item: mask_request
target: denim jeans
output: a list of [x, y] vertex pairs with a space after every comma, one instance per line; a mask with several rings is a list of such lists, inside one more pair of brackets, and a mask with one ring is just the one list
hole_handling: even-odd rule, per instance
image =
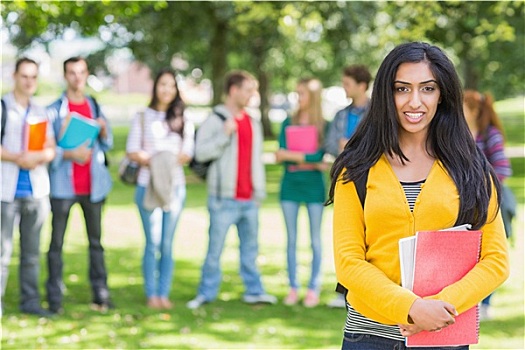
[[[324, 208], [323, 203], [305, 203], [308, 213], [310, 229], [310, 236], [312, 253], [311, 274], [308, 288], [319, 292], [320, 284], [320, 277], [322, 256], [321, 233], [321, 227], [323, 210]], [[281, 201], [281, 205], [287, 230], [287, 258], [288, 272], [290, 287], [296, 289], [300, 286], [297, 277], [297, 261], [296, 257], [297, 249], [297, 223], [299, 207], [301, 203], [293, 201]]]
[[174, 236], [177, 224], [184, 205], [186, 194], [186, 188], [183, 186], [177, 186], [173, 189], [172, 198], [169, 211], [165, 211], [160, 208], [153, 210], [149, 210], [145, 209], [143, 203], [146, 190], [145, 186], [137, 186], [135, 194], [135, 202], [138, 208], [144, 230], [146, 242], [145, 247], [142, 265], [145, 293], [147, 298], [155, 296], [164, 297], [168, 297], [171, 287], [174, 265], [172, 254]]
[[394, 340], [382, 337], [365, 334], [349, 333], [345, 332], [342, 345], [342, 350], [468, 350], [469, 346], [468, 345], [456, 347], [406, 347], [404, 341]]
[[9, 266], [13, 249], [13, 234], [15, 222], [19, 222], [20, 248], [19, 280], [21, 296], [20, 299], [20, 309], [23, 311], [29, 311], [40, 308], [39, 279], [40, 273], [40, 237], [42, 227], [46, 219], [50, 209], [48, 197], [37, 199], [29, 197], [27, 198], [17, 198], [12, 203], [1, 202], [1, 245], [0, 249], [1, 259], [1, 290], [2, 300], [5, 293], [8, 278]]
[[60, 307], [62, 303], [64, 285], [62, 280], [63, 270], [63, 265], [62, 252], [65, 234], [71, 208], [75, 203], [79, 203], [83, 212], [89, 244], [89, 277], [92, 289], [93, 301], [99, 303], [105, 302], [109, 300], [109, 291], [107, 285], [107, 275], [104, 258], [104, 250], [101, 243], [101, 219], [104, 200], [95, 203], [91, 202], [88, 195], [77, 196], [73, 199], [63, 199], [51, 198], [52, 224], [52, 230], [50, 246], [47, 254], [49, 275], [46, 283], [47, 295], [50, 306], [55, 307]]
[[235, 224], [237, 228], [240, 245], [240, 274], [246, 289], [245, 295], [259, 295], [264, 293], [260, 275], [256, 264], [256, 260], [258, 255], [258, 204], [254, 201], [241, 201], [233, 199], [219, 198], [213, 196], [209, 196], [208, 201], [208, 207], [210, 218], [208, 250], [202, 270], [201, 282], [199, 286], [198, 293], [206, 298], [207, 301], [213, 301], [217, 296], [222, 278], [222, 274], [220, 264], [220, 259], [223, 249], [227, 233], [231, 225]]

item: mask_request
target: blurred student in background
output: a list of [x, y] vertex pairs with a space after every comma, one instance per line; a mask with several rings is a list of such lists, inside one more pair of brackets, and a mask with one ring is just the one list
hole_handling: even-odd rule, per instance
[[265, 168], [262, 160], [263, 142], [262, 126], [259, 120], [249, 115], [245, 109], [257, 89], [257, 81], [249, 72], [239, 70], [228, 73], [225, 78], [224, 91], [225, 96], [224, 103], [214, 107], [212, 112], [199, 128], [196, 140], [196, 159], [200, 162], [212, 161], [207, 175], [208, 207], [210, 223], [208, 248], [202, 270], [201, 278], [196, 297], [186, 304], [189, 309], [196, 309], [207, 303], [214, 301], [217, 297], [222, 279], [220, 260], [228, 231], [232, 225], [236, 226], [239, 239], [240, 261], [240, 275], [245, 286], [245, 292], [242, 298], [243, 302], [250, 304], [276, 304], [276, 297], [265, 292], [257, 265], [259, 223], [258, 219], [260, 203], [266, 195]]
[[87, 62], [83, 57], [71, 57], [64, 62], [63, 67], [67, 90], [47, 108], [51, 119], [57, 144], [71, 117], [71, 113], [75, 112], [86, 118], [93, 119], [100, 127], [99, 135], [90, 148], [85, 143], [73, 149], [67, 149], [57, 146], [56, 150], [57, 154], [50, 167], [52, 226], [51, 240], [48, 253], [48, 279], [46, 283], [47, 295], [50, 311], [54, 313], [63, 313], [62, 302], [65, 286], [63, 279], [63, 265], [62, 252], [65, 234], [72, 206], [78, 202], [83, 212], [89, 245], [89, 278], [92, 290], [92, 302], [90, 306], [92, 310], [105, 311], [113, 307], [107, 283], [107, 272], [105, 264], [104, 249], [101, 242], [102, 230], [102, 213], [105, 200], [112, 187], [112, 180], [107, 165], [106, 152], [113, 148], [113, 135], [108, 121], [95, 99], [85, 93], [86, 85], [89, 74]]
[[174, 235], [186, 198], [186, 189], [183, 165], [190, 161], [194, 152], [194, 126], [184, 118], [185, 106], [179, 91], [175, 73], [169, 69], [159, 71], [154, 81], [152, 98], [147, 108], [135, 116], [128, 136], [126, 149], [129, 159], [141, 165], [135, 196], [135, 202], [138, 208], [144, 230], [146, 241], [142, 265], [147, 306], [154, 309], [172, 309], [172, 303], [169, 299], [174, 267], [172, 254]]
[[[499, 180], [502, 184], [502, 189], [501, 212], [507, 238], [512, 237], [512, 220], [515, 215], [516, 207], [516, 203], [515, 198], [509, 188], [503, 184], [504, 180], [512, 174], [511, 164], [504, 152], [504, 131], [500, 120], [494, 109], [493, 100], [491, 94], [485, 94], [472, 90], [466, 90], [464, 93], [464, 100], [463, 105], [465, 117], [469, 128], [478, 146], [483, 152], [492, 166]], [[491, 294], [481, 302], [480, 317], [487, 320], [491, 316], [489, 311], [490, 301], [492, 294]]]
[[[284, 172], [281, 183], [280, 200], [287, 231], [287, 261], [290, 290], [283, 303], [287, 305], [296, 305], [300, 298], [299, 292], [300, 284], [297, 275], [297, 228], [299, 208], [303, 202], [308, 210], [312, 256], [311, 272], [308, 288], [303, 303], [305, 307], [315, 307], [319, 302], [322, 254], [321, 235], [321, 225], [326, 191], [323, 170], [317, 165], [322, 163], [325, 151], [323, 145], [325, 135], [326, 123], [322, 114], [321, 102], [322, 84], [318, 79], [301, 79], [297, 85], [296, 91], [298, 95], [298, 110], [283, 122], [279, 139], [279, 149], [276, 153], [276, 161], [284, 164]], [[308, 126], [314, 133], [302, 134], [300, 130], [307, 130]], [[302, 147], [292, 147], [293, 143], [303, 143]], [[297, 134], [291, 134], [292, 130], [298, 130]]]
[[[2, 266], [1, 270], [2, 304], [3, 308], [11, 257], [13, 250], [13, 233], [15, 224], [19, 224], [20, 244], [19, 283], [20, 289], [20, 309], [23, 313], [47, 316], [52, 314], [41, 307], [39, 288], [40, 264], [40, 236], [42, 227], [50, 211], [49, 198], [50, 187], [47, 165], [55, 156], [55, 143], [52, 129], [48, 123], [45, 108], [39, 106], [31, 99], [37, 90], [38, 64], [29, 58], [21, 58], [16, 62], [13, 76], [14, 90], [2, 98], [2, 120], [0, 154], [1, 184], [1, 245], [0, 250]], [[32, 120], [46, 123], [45, 134], [41, 136], [43, 143], [33, 150], [27, 148], [34, 140], [29, 140], [28, 123]]]
[[345, 91], [347, 99], [351, 99], [351, 103], [346, 107], [338, 112], [329, 126], [327, 136], [325, 142], [326, 152], [335, 157], [341, 152], [349, 139], [353, 134], [357, 126], [363, 117], [368, 108], [369, 103], [369, 99], [367, 95], [367, 91], [371, 80], [371, 75], [367, 67], [363, 65], [354, 65], [346, 67], [343, 71], [342, 84]]
[[[338, 112], [329, 126], [327, 136], [325, 139], [325, 145], [326, 151], [334, 157], [337, 157], [355, 131], [367, 110], [369, 105], [369, 99], [367, 95], [367, 91], [371, 80], [371, 75], [367, 67], [363, 65], [352, 65], [347, 67], [343, 70], [342, 85], [345, 91], [347, 98], [351, 99], [351, 104]], [[334, 308], [343, 308], [347, 305], [343, 294], [338, 293], [327, 305]]]

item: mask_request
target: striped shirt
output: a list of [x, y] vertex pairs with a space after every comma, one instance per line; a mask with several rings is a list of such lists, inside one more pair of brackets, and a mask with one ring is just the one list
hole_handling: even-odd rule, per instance
[[487, 159], [494, 169], [499, 180], [502, 181], [512, 175], [512, 171], [509, 159], [506, 156], [504, 152], [504, 140], [500, 131], [495, 127], [490, 125], [485, 135], [478, 134], [476, 138], [476, 142], [478, 146], [483, 152]]
[[426, 180], [420, 180], [422, 181], [412, 182], [401, 182], [401, 184], [404, 190], [407, 201], [409, 205], [411, 211], [413, 211], [416, 199], [419, 194], [421, 190], [421, 186], [424, 182]]
[[[347, 302], [347, 316], [344, 329], [344, 333], [350, 333], [367, 334], [400, 341], [404, 341], [405, 338], [400, 334], [398, 325], [387, 325], [372, 320], [361, 314], [357, 311]], [[414, 182], [400, 182], [403, 188], [411, 211], [413, 211], [416, 199], [421, 190], [421, 185], [426, 181], [424, 180]]]
[[[128, 137], [126, 147], [126, 152], [130, 153], [137, 152], [141, 150], [145, 151], [151, 156], [160, 151], [171, 151], [177, 155], [183, 153], [191, 157], [194, 155], [194, 126], [189, 121], [185, 120], [183, 138], [177, 133], [171, 131], [165, 119], [166, 112], [157, 111], [147, 107], [143, 112], [138, 113], [133, 120]], [[174, 172], [173, 185], [184, 185], [185, 183], [183, 168], [180, 164], [175, 164], [176, 168]], [[138, 184], [147, 188], [150, 178], [150, 172], [148, 167], [141, 167], [138, 178]]]

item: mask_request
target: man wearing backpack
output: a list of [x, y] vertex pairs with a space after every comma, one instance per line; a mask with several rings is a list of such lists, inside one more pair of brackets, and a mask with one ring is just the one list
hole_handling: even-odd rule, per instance
[[[37, 89], [38, 63], [28, 58], [21, 58], [16, 63], [13, 76], [14, 90], [2, 98], [2, 123], [0, 152], [1, 156], [0, 168], [1, 198], [1, 270], [2, 304], [7, 284], [9, 268], [13, 247], [13, 234], [15, 223], [18, 222], [20, 238], [20, 259], [19, 272], [20, 294], [20, 310], [24, 313], [47, 317], [51, 314], [40, 306], [39, 282], [40, 270], [40, 239], [41, 229], [49, 213], [49, 178], [46, 165], [55, 157], [55, 144], [52, 128], [47, 124], [46, 109], [35, 104], [32, 98]], [[44, 125], [46, 129], [39, 129], [39, 133], [34, 134], [28, 131], [30, 123]], [[38, 143], [38, 147], [27, 147]]]
[[76, 202], [81, 206], [84, 216], [89, 244], [89, 276], [93, 297], [92, 309], [103, 311], [113, 307], [109, 294], [103, 248], [101, 242], [102, 229], [101, 224], [103, 204], [112, 187], [112, 181], [106, 165], [105, 152], [113, 147], [113, 138], [109, 124], [95, 100], [84, 93], [89, 72], [86, 60], [81, 57], [73, 57], [66, 60], [63, 65], [67, 87], [62, 96], [48, 107], [49, 114], [58, 143], [73, 111], [87, 118], [94, 119], [100, 126], [99, 135], [91, 148], [84, 144], [73, 149], [65, 149], [57, 146], [57, 155], [50, 168], [52, 225], [51, 241], [47, 256], [49, 274], [46, 286], [50, 312], [61, 313], [63, 293], [65, 287], [62, 278], [63, 263], [62, 254], [65, 233], [71, 208]]
[[[213, 113], [204, 121], [197, 132], [195, 157], [200, 162], [213, 161], [210, 165], [207, 176], [208, 206], [210, 219], [208, 251], [202, 269], [202, 274], [197, 296], [186, 304], [188, 308], [195, 309], [216, 299], [222, 278], [220, 264], [220, 259], [227, 233], [231, 225], [236, 225], [240, 244], [240, 274], [245, 286], [244, 302], [250, 304], [262, 303], [275, 304], [276, 298], [265, 293], [256, 263], [258, 252], [258, 213], [259, 203], [265, 196], [265, 173], [262, 158], [262, 130], [260, 122], [247, 114], [245, 108], [256, 89], [256, 79], [250, 74], [243, 71], [235, 71], [228, 74], [225, 79], [225, 101], [223, 105], [216, 106]], [[224, 121], [219, 115], [225, 116]]]

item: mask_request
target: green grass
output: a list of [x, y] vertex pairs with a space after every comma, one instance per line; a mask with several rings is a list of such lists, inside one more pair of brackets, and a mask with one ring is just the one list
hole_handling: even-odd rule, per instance
[[[281, 304], [270, 306], [249, 306], [239, 302], [243, 289], [239, 274], [238, 240], [234, 229], [229, 233], [222, 260], [224, 277], [218, 301], [192, 312], [183, 305], [195, 295], [200, 276], [200, 269], [206, 251], [208, 216], [205, 208], [206, 194], [205, 185], [188, 173], [188, 192], [186, 208], [182, 215], [175, 238], [174, 253], [176, 264], [171, 295], [176, 307], [167, 313], [146, 309], [142, 283], [141, 262], [144, 239], [137, 211], [133, 203], [133, 188], [117, 181], [105, 207], [103, 242], [105, 246], [110, 288], [117, 308], [105, 314], [92, 311], [88, 307], [91, 297], [87, 274], [87, 243], [81, 212], [77, 205], [73, 208], [64, 248], [64, 278], [67, 288], [64, 303], [66, 314], [52, 319], [40, 319], [19, 313], [17, 305], [19, 298], [18, 275], [18, 238], [14, 238], [15, 250], [10, 271], [8, 286], [4, 301], [5, 311], [2, 321], [1, 349], [189, 349], [204, 348], [239, 349], [251, 348], [266, 349], [333, 349], [340, 348], [345, 311], [321, 306], [308, 310], [300, 306], [288, 307]], [[514, 176], [507, 181], [517, 196], [520, 205], [514, 231], [516, 235], [511, 252], [511, 276], [493, 297], [494, 320], [481, 323], [480, 342], [471, 349], [524, 349], [524, 246], [523, 242], [524, 214], [524, 201], [523, 186], [525, 178], [524, 158], [512, 158]], [[285, 263], [285, 229], [277, 200], [281, 167], [269, 164], [267, 172], [269, 198], [262, 205], [260, 225], [260, 256], [258, 260], [266, 290], [282, 299], [288, 291]], [[326, 210], [323, 225], [323, 279], [321, 301], [326, 304], [334, 295], [333, 290], [335, 279], [331, 246], [332, 210], [329, 206]], [[300, 214], [299, 259], [299, 275], [303, 283], [307, 282], [311, 255], [306, 233], [307, 219], [304, 209]], [[116, 180], [116, 167], [123, 156], [127, 127], [118, 127], [114, 129], [116, 149], [110, 152], [111, 172]], [[41, 250], [46, 252], [49, 243], [50, 225], [48, 221], [42, 233]], [[41, 259], [41, 283], [43, 300], [45, 295], [43, 288], [47, 274], [44, 253]], [[275, 141], [267, 141], [264, 148], [270, 152], [276, 148]], [[513, 139], [517, 144], [520, 136], [516, 133]], [[519, 115], [510, 111], [508, 116]]]

